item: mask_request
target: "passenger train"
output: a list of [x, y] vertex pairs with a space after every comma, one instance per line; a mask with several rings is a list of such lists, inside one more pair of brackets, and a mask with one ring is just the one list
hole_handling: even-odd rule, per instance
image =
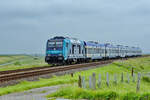
[[45, 61], [49, 64], [70, 64], [73, 62], [79, 63], [82, 62], [86, 62], [96, 60], [108, 59], [115, 58], [121, 58], [130, 57], [141, 56], [142, 54], [142, 50], [138, 47], [132, 47], [120, 45], [113, 45], [108, 43], [104, 44], [98, 43], [99, 42], [88, 41], [88, 42], [76, 39], [77, 38], [73, 38], [58, 36], [57, 36], [50, 39], [48, 39], [46, 46], [46, 54]]

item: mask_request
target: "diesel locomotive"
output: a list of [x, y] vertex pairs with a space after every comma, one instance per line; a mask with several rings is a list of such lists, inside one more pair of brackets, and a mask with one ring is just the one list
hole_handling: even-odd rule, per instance
[[78, 63], [93, 60], [109, 59], [114, 58], [122, 58], [129, 57], [140, 56], [142, 55], [142, 51], [141, 48], [137, 47], [132, 47], [120, 45], [113, 45], [108, 43], [104, 44], [98, 43], [99, 42], [90, 41], [86, 42], [86, 41], [79, 40], [75, 38], [72, 38], [60, 36], [57, 36], [47, 40], [46, 49], [46, 54], [45, 61], [49, 64], [71, 64], [72, 62], [76, 62]]

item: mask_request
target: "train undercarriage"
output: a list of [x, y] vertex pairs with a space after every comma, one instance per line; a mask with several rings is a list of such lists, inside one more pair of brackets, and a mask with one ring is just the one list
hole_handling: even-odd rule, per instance
[[[73, 59], [63, 60], [65, 59], [61, 56], [57, 56], [59, 57], [45, 57], [45, 62], [49, 63], [47, 64], [56, 65], [67, 65], [76, 64], [85, 63], [98, 61], [102, 61], [112, 59], [123, 59], [132, 58], [128, 56], [127, 58], [127, 56], [125, 57], [109, 58], [95, 59], [88, 58], [84, 59], [86, 58]], [[134, 57], [139, 57], [137, 56], [131, 56]]]

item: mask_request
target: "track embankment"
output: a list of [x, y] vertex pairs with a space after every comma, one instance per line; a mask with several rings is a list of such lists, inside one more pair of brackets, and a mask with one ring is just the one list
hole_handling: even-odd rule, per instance
[[74, 69], [78, 69], [86, 67], [98, 66], [99, 65], [108, 64], [113, 62], [113, 60], [106, 60], [108, 61], [103, 61], [88, 63], [80, 64], [70, 65], [64, 66], [50, 67], [46, 66], [34, 68], [22, 69], [16, 70], [4, 71], [0, 72], [0, 84], [6, 82], [13, 80], [17, 80], [22, 78], [26, 78], [30, 77], [43, 75], [47, 74], [51, 74], [59, 72], [68, 71]]

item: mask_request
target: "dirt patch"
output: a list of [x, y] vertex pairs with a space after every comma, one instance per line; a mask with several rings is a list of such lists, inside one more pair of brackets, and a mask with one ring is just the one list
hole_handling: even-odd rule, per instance
[[54, 92], [55, 92], [60, 88], [66, 86], [64, 85], [59, 85], [55, 86], [45, 87], [33, 89], [23, 92], [18, 93], [14, 93], [2, 96], [0, 96], [0, 100], [47, 100], [47, 98], [45, 96]]

